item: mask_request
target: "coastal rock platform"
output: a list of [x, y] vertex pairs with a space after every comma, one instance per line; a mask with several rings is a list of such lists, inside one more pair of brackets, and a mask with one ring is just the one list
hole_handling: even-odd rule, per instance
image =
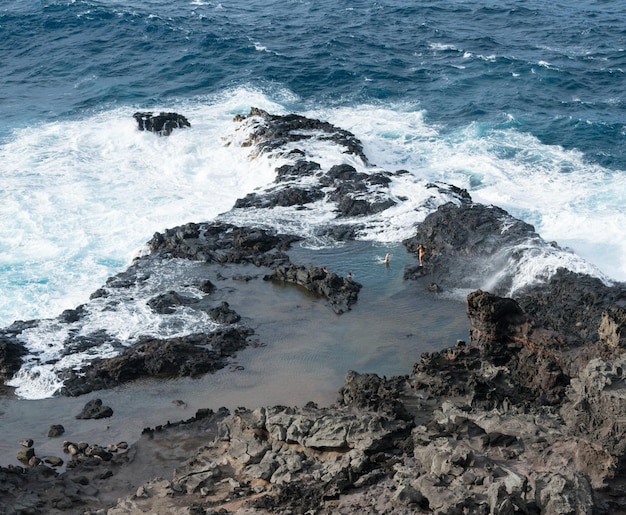
[[[38, 455], [36, 444], [25, 435], [19, 455], [22, 465], [0, 466], [0, 513], [126, 514], [131, 513], [248, 513], [599, 514], [626, 513], [626, 285], [560, 269], [543, 281], [516, 290], [513, 264], [534, 258], [520, 251], [520, 242], [533, 242], [530, 253], [549, 247], [531, 227], [498, 208], [474, 203], [465, 191], [438, 183], [431, 188], [449, 193], [451, 199], [415, 226], [415, 235], [403, 242], [413, 261], [403, 272], [407, 287], [434, 295], [459, 289], [470, 290], [464, 299], [470, 334], [440, 349], [415, 355], [411, 373], [387, 376], [347, 370], [335, 402], [325, 407], [310, 401], [302, 406], [243, 406], [236, 409], [198, 409], [192, 417], [145, 428], [138, 441], [92, 442], [67, 440], [59, 443], [60, 456]], [[188, 224], [155, 234], [148, 244], [149, 251], [92, 295], [91, 303], [111, 309], [123, 299], [145, 293], [148, 308], [162, 317], [185, 309], [212, 328], [182, 337], [154, 338], [147, 335], [127, 346], [103, 332], [82, 338], [68, 330], [68, 347], [88, 350], [108, 343], [118, 353], [64, 371], [62, 395], [77, 396], [130, 383], [202, 375], [226, 367], [229, 359], [248, 346], [260, 345], [251, 324], [228, 304], [228, 294], [216, 284], [221, 268], [232, 265], [255, 267], [260, 273], [238, 277], [242, 281], [257, 281], [267, 287], [278, 283], [324, 300], [335, 317], [348, 317], [363, 290], [360, 283], [318, 266], [293, 262], [289, 248], [302, 237], [263, 226], [244, 226], [218, 221]], [[355, 238], [367, 217], [398, 202], [386, 189], [389, 174], [377, 172], [365, 178], [349, 167], [332, 167], [330, 173], [294, 196], [284, 197], [280, 188], [242, 200], [237, 208], [301, 207], [324, 197], [335, 206], [339, 225], [321, 227], [319, 235]], [[334, 138], [356, 156], [362, 154], [361, 144], [346, 131], [336, 131], [328, 124], [294, 116], [276, 117], [256, 109], [238, 121], [253, 120], [255, 129], [247, 144], [272, 153], [312, 132]], [[0, 373], [6, 382], [19, 368], [28, 352], [19, 336], [39, 322], [23, 320], [0, 333]], [[187, 273], [176, 289], [169, 284], [146, 289], [154, 269], [178, 261], [199, 264], [201, 272]], [[282, 171], [288, 183], [319, 173], [319, 167], [302, 160]], [[90, 304], [63, 313], [55, 323], [75, 326], [95, 312]], [[417, 251], [420, 244], [428, 250], [421, 265]], [[491, 288], [475, 288], [492, 276]]]

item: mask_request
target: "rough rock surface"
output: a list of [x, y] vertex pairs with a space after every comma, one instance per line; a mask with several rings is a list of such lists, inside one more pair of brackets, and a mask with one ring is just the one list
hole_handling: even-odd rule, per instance
[[367, 158], [363, 151], [362, 143], [349, 131], [338, 128], [327, 122], [308, 118], [295, 114], [283, 115], [273, 115], [259, 108], [252, 108], [247, 116], [235, 116], [236, 121], [247, 121], [252, 129], [244, 146], [253, 146], [259, 153], [284, 152], [299, 154], [303, 152], [289, 147], [288, 143], [295, 143], [309, 140], [330, 141], [343, 148], [345, 153], [354, 154], [367, 163]]
[[185, 116], [177, 113], [169, 112], [162, 112], [156, 115], [151, 112], [136, 112], [133, 116], [137, 122], [139, 130], [153, 132], [161, 136], [169, 136], [174, 129], [181, 128], [191, 127], [190, 123]]
[[265, 280], [279, 281], [296, 284], [304, 288], [309, 291], [314, 292], [326, 298], [336, 313], [340, 314], [350, 309], [350, 306], [357, 301], [357, 297], [362, 285], [352, 279], [340, 277], [336, 274], [319, 267], [306, 268], [302, 266], [291, 265], [286, 267], [278, 267], [273, 270], [272, 274], [265, 276]]
[[[576, 377], [568, 376], [558, 363], [581, 347], [568, 346], [553, 330], [543, 330], [515, 301], [477, 290], [467, 298], [467, 311], [472, 327], [470, 339], [443, 351], [423, 354], [410, 375], [386, 379], [372, 374], [348, 373], [335, 405], [322, 409], [311, 402], [302, 408], [278, 406], [215, 412], [203, 409], [187, 421], [145, 430], [142, 439], [121, 453], [96, 445], [86, 454], [75, 444], [65, 444], [65, 452], [83, 457], [59, 473], [36, 457], [36, 447], [27, 447], [29, 467], [1, 469], [0, 501], [16, 510], [63, 508], [67, 513], [93, 513], [106, 508], [110, 514], [144, 512], [216, 513], [223, 509], [230, 513], [453, 513], [606, 514], [623, 513], [626, 491], [622, 480], [626, 447], [626, 358], [589, 358]], [[166, 456], [172, 454], [171, 469], [151, 478], [144, 473], [131, 480], [128, 473], [156, 456]], [[613, 335], [624, 329], [612, 316]], [[180, 464], [180, 450], [184, 447], [187, 460]], [[100, 457], [87, 462], [87, 455]]]
[[[424, 266], [414, 265], [405, 270], [405, 278], [425, 281], [433, 290], [475, 288], [477, 284], [489, 284], [488, 292], [509, 297], [514, 277], [512, 272], [520, 262], [532, 260], [535, 254], [559, 247], [554, 243], [544, 242], [535, 232], [533, 227], [513, 217], [500, 208], [473, 203], [468, 197], [457, 204], [449, 203], [440, 207], [417, 226], [416, 235], [404, 241], [407, 250], [415, 254], [420, 243], [426, 248]], [[512, 296], [526, 313], [538, 321], [542, 327], [559, 332], [567, 342], [581, 344], [596, 340], [601, 318], [609, 316], [607, 311], [626, 307], [626, 285], [622, 283], [607, 285], [597, 278], [560, 268], [544, 281], [522, 288], [515, 289]], [[613, 348], [618, 346], [623, 337], [615, 332], [615, 327], [606, 319], [601, 331], [612, 333]], [[613, 320], [623, 321], [615, 311], [611, 311]]]
[[182, 258], [214, 263], [247, 263], [259, 266], [275, 267], [289, 262], [289, 258], [284, 252], [298, 237], [291, 235], [278, 234], [264, 229], [237, 227], [233, 225], [216, 222], [199, 224], [191, 223], [155, 234], [148, 244], [151, 252], [165, 258]]
[[112, 416], [113, 412], [112, 408], [108, 406], [104, 406], [101, 399], [94, 399], [87, 402], [82, 411], [78, 414], [76, 416], [77, 419], [93, 419], [108, 418]]
[[22, 363], [22, 357], [28, 353], [23, 347], [23, 346], [11, 339], [0, 337], [0, 377], [2, 383], [13, 376], [19, 369]]
[[203, 333], [170, 339], [146, 339], [138, 344], [128, 348], [118, 356], [111, 358], [101, 358], [78, 370], [68, 370], [60, 394], [74, 396], [82, 395], [97, 390], [114, 387], [126, 382], [147, 377], [159, 378], [194, 377], [218, 370], [226, 365], [227, 358], [248, 345], [248, 338], [253, 334], [249, 328], [228, 327], [207, 334]]

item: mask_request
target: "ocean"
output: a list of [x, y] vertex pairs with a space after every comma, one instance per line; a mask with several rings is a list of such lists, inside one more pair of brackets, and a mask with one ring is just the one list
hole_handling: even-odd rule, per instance
[[[253, 222], [244, 214], [229, 214], [235, 200], [272, 183], [280, 159], [268, 155], [252, 159], [249, 148], [243, 148], [233, 117], [258, 107], [274, 114], [295, 113], [333, 123], [359, 137], [372, 166], [389, 171], [408, 170], [396, 188], [407, 200], [405, 207], [384, 211], [361, 238], [385, 249], [414, 234], [414, 226], [429, 213], [420, 202], [427, 182], [440, 181], [467, 189], [474, 201], [496, 205], [532, 225], [546, 241], [556, 241], [564, 251], [548, 255], [519, 272], [518, 286], [536, 281], [562, 266], [599, 277], [607, 283], [626, 280], [626, 101], [626, 1], [583, 0], [577, 3], [525, 1], [319, 1], [85, 0], [1, 0], [0, 5], [0, 260], [0, 327], [17, 320], [46, 319], [81, 304], [112, 275], [125, 269], [155, 232], [189, 222], [202, 222], [225, 216], [232, 222]], [[135, 111], [175, 111], [187, 117], [192, 126], [163, 139], [139, 130], [132, 116]], [[325, 242], [314, 242], [313, 227], [331, 216], [324, 210], [277, 228], [310, 236], [310, 247], [324, 248]], [[319, 162], [338, 162], [336, 148], [314, 148]]]

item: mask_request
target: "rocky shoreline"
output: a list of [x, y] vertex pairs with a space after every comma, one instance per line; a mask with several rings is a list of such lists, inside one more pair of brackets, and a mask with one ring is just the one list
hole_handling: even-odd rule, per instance
[[[488, 291], [474, 289], [466, 298], [466, 311], [471, 327], [467, 341], [450, 342], [449, 348], [416, 356], [411, 374], [391, 377], [348, 371], [333, 406], [247, 406], [232, 411], [201, 409], [191, 418], [146, 429], [138, 442], [65, 442], [60, 450], [63, 464], [36, 453], [36, 442], [23, 440], [23, 466], [0, 466], [0, 513], [366, 513], [603, 514], [626, 513], [626, 331], [626, 287], [561, 269], [545, 281], [515, 290], [513, 274], [503, 273], [501, 264], [533, 259], [534, 246], [523, 256], [518, 242], [541, 240], [532, 227], [495, 207], [473, 203], [467, 192], [448, 185], [432, 184], [433, 190], [447, 192], [455, 201], [440, 205], [403, 244], [415, 257], [415, 265], [405, 269], [405, 281], [435, 292], [461, 287], [471, 289], [477, 278], [495, 277]], [[323, 298], [338, 316], [348, 316], [362, 285], [328, 270], [292, 263], [286, 251], [300, 236], [280, 233], [266, 227], [243, 227], [220, 221], [188, 224], [155, 235], [148, 244], [150, 251], [91, 296], [103, 302], [126, 289], [143, 285], [157, 263], [186, 259], [217, 271], [226, 264], [251, 264], [261, 269], [264, 280], [284, 282]], [[217, 331], [167, 339], [145, 338], [110, 358], [101, 358], [78, 370], [68, 370], [61, 395], [78, 396], [143, 378], [191, 376], [213, 372], [245, 346], [255, 345], [254, 333], [223, 300], [214, 298], [214, 285], [199, 277], [194, 287], [204, 293], [199, 299], [171, 289], [152, 296], [150, 308], [164, 314], [181, 304], [207, 314], [219, 327]], [[303, 161], [281, 168], [274, 191], [245, 197], [237, 207], [305, 206], [324, 195], [337, 205], [337, 217], [347, 221], [321, 231], [338, 239], [352, 239], [361, 225], [352, 218], [379, 212], [395, 202], [385, 189], [390, 173], [360, 174], [346, 164], [333, 167], [314, 184], [310, 179], [320, 172], [314, 163]], [[304, 129], [334, 137], [349, 153], [363, 154], [359, 141], [325, 123], [293, 116], [276, 117], [254, 109], [248, 118], [258, 125], [248, 144], [272, 153], [285, 147], [285, 139], [305, 137]], [[37, 321], [15, 323], [0, 332], [0, 376], [5, 382], [18, 370], [27, 352], [17, 336]], [[111, 339], [104, 333], [87, 339], [70, 336], [69, 345], [89, 348]], [[84, 306], [61, 314], [60, 323], [78, 323], [85, 314]], [[428, 251], [420, 267], [416, 250], [421, 243]], [[308, 188], [292, 182], [306, 176]]]

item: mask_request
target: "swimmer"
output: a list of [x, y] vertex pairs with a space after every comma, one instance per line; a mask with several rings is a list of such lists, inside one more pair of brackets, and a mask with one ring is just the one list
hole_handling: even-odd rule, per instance
[[383, 262], [387, 265], [389, 265], [390, 259], [390, 253], [386, 253], [385, 257]]

